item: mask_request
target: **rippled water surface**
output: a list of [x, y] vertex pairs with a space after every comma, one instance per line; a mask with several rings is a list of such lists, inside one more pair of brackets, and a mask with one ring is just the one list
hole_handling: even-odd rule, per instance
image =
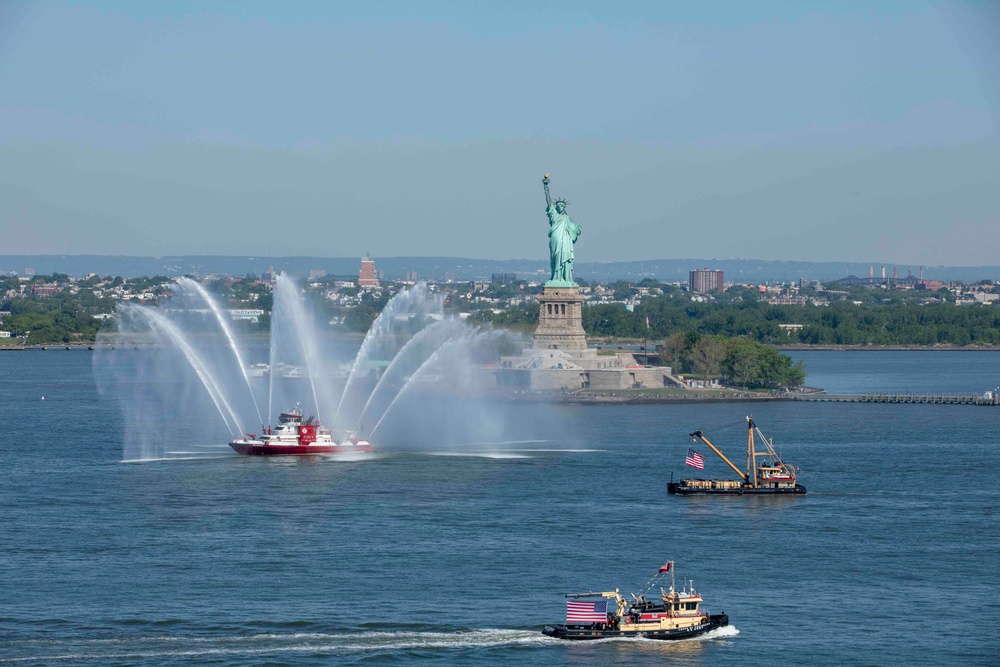
[[808, 372], [807, 385], [825, 389], [831, 393], [894, 392], [903, 393], [979, 393], [997, 388], [1000, 383], [1000, 352], [964, 351], [848, 351], [793, 351], [786, 353], [797, 361], [802, 359]]
[[[991, 665], [1000, 653], [1000, 555], [1000, 407], [799, 403], [608, 406], [504, 405], [506, 430], [496, 441], [443, 450], [431, 440], [361, 458], [250, 459], [233, 456], [210, 428], [202, 442], [177, 442], [176, 450], [200, 452], [186, 460], [123, 463], [122, 419], [118, 402], [96, 393], [88, 352], [0, 352], [0, 402], [6, 415], [0, 458], [0, 663], [124, 665], [424, 664], [467, 665]], [[693, 579], [712, 612], [727, 611], [733, 626], [697, 640], [673, 643], [633, 640], [568, 643], [543, 637], [540, 626], [564, 618], [564, 593], [591, 590], [636, 591], [666, 559], [676, 560], [678, 577]], [[670, 475], [687, 475], [683, 462], [691, 431], [701, 429], [739, 464], [745, 445], [745, 415], [749, 410], [786, 459], [796, 464], [809, 494], [798, 498], [676, 498], [665, 494]], [[870, 372], [882, 362], [916, 384], [942, 372], [932, 354], [917, 355], [909, 371], [896, 368], [900, 353], [861, 353]], [[996, 352], [957, 359], [962, 368], [969, 388], [982, 390], [998, 384]], [[859, 383], [821, 361], [816, 375], [847, 387]], [[727, 477], [727, 468], [703, 448], [710, 476]]]

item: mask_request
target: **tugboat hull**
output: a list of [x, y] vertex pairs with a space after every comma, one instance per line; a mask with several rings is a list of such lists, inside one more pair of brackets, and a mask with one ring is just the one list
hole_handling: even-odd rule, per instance
[[559, 639], [572, 640], [592, 640], [623, 637], [639, 637], [657, 640], [677, 640], [693, 638], [729, 624], [728, 614], [722, 614], [710, 615], [707, 621], [701, 624], [683, 628], [669, 629], [639, 629], [633, 630], [597, 629], [594, 624], [577, 625], [569, 624], [546, 625], [543, 629], [543, 634]]
[[679, 482], [668, 482], [667, 489], [669, 494], [684, 495], [806, 495], [806, 487], [800, 484], [796, 484], [792, 487], [762, 487], [742, 486], [721, 488], [701, 487], [694, 487], [683, 484], [683, 480]]

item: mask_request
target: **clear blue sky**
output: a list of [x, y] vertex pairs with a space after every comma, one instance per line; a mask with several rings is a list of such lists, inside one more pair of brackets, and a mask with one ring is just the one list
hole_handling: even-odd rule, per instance
[[142, 255], [195, 254], [352, 256], [444, 255], [503, 259], [548, 256], [541, 175], [551, 171], [553, 193], [570, 198], [570, 213], [585, 229], [577, 247], [577, 261], [699, 257], [899, 262], [903, 265], [1000, 264], [1000, 2], [419, 2], [87, 2], [25, 3], [0, 0], [0, 254], [79, 253]]

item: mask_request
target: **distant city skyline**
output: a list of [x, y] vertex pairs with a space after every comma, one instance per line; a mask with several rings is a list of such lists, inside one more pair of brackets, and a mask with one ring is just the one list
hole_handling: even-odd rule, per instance
[[545, 258], [547, 247], [541, 176], [550, 171], [553, 195], [568, 197], [573, 220], [584, 227], [576, 251], [577, 263], [705, 257], [869, 263], [872, 257], [894, 258], [914, 266], [1000, 265], [1000, 138], [1000, 4], [972, 2], [729, 2], [697, 5], [639, 2], [465, 4], [464, 2], [332, 3], [70, 2], [0, 3], [0, 254], [315, 256]]
[[[676, 258], [635, 261], [578, 263], [575, 276], [587, 282], [626, 280], [638, 283], [646, 277], [666, 282], [689, 283], [691, 271], [710, 266], [710, 271], [724, 272], [724, 281], [730, 283], [825, 281], [838, 280], [853, 275], [860, 278], [880, 275], [882, 270], [901, 281], [910, 275], [936, 280], [970, 282], [985, 280], [1000, 282], [1000, 265], [953, 266], [933, 265], [910, 265], [888, 262], [832, 262], [776, 261], [755, 259]], [[0, 274], [39, 275], [62, 273], [77, 277], [90, 275], [132, 277], [198, 275], [243, 276], [247, 274], [286, 273], [301, 278], [324, 276], [354, 279], [366, 262], [360, 257], [256, 256], [160, 256], [156, 257], [77, 255], [0, 255]], [[549, 278], [549, 262], [545, 259], [491, 259], [451, 257], [397, 256], [393, 257], [373, 257], [375, 275], [390, 280], [430, 280], [491, 281], [498, 276], [540, 282]]]

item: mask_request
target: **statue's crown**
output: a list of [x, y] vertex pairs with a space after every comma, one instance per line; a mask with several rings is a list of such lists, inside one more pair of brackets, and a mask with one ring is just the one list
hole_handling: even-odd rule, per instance
[[561, 202], [564, 206], [568, 206], [569, 202], [569, 200], [562, 198], [557, 198], [553, 203], [554, 206], [560, 204]]

